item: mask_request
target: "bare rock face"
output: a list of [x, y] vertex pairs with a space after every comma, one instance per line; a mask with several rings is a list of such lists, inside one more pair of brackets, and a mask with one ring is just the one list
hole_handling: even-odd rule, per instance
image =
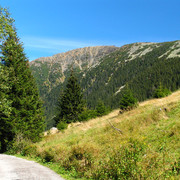
[[41, 64], [42, 63], [47, 63], [51, 66], [52, 64], [56, 64], [60, 66], [58, 67], [61, 67], [63, 73], [69, 67], [67, 66], [73, 64], [78, 65], [81, 71], [84, 68], [82, 67], [89, 68], [92, 66], [94, 66], [99, 63], [99, 60], [106, 55], [120, 48], [113, 46], [97, 46], [95, 47], [89, 47], [81, 48], [66, 52], [67, 53], [60, 53], [50, 57], [42, 57], [30, 62], [30, 65], [39, 67]]
[[91, 68], [89, 67], [94, 66], [99, 63], [100, 58], [101, 58], [110, 53], [120, 48], [113, 46], [97, 46], [95, 47], [89, 47], [81, 48], [66, 52], [67, 53], [60, 53], [50, 57], [42, 57], [35, 60], [31, 62], [30, 63], [31, 66], [40, 66], [40, 63], [47, 63], [50, 65], [55, 64], [59, 64], [60, 68], [61, 67], [63, 73], [68, 67], [68, 65], [74, 64], [78, 66], [82, 70], [84, 65], [87, 68]]
[[84, 71], [99, 64], [101, 58], [118, 49], [120, 48], [113, 46], [97, 46], [95, 47], [89, 47], [81, 48], [66, 52], [67, 53], [60, 53], [50, 57], [42, 57], [30, 62], [30, 65], [34, 76], [41, 81], [37, 84], [40, 84], [49, 89], [49, 91], [60, 83], [63, 83], [66, 77], [65, 72], [69, 70], [73, 64], [79, 71]]

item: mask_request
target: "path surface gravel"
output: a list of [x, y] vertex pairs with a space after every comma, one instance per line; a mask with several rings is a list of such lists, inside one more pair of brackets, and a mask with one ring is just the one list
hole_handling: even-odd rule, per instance
[[65, 180], [62, 178], [57, 174], [48, 168], [41, 165], [35, 162], [23, 159], [8, 155], [0, 154], [0, 180]]

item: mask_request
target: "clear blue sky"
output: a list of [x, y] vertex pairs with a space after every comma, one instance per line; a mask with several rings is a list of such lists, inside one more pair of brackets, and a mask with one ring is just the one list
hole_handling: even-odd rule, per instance
[[49, 56], [77, 48], [88, 46], [105, 45], [112, 45], [121, 46], [125, 44], [136, 42], [162, 42], [167, 41], [180, 40], [180, 0], [0, 0], [0, 5], [3, 7], [8, 7], [12, 17], [15, 19], [15, 23], [19, 36], [24, 44], [25, 51], [29, 59], [32, 60], [39, 57]]

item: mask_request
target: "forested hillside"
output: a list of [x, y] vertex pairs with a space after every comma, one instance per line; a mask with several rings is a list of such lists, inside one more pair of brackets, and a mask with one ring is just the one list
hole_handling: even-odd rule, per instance
[[156, 44], [143, 43], [139, 43], [128, 45], [123, 47], [119, 50], [102, 59], [101, 64], [90, 71], [87, 72], [86, 76], [81, 79], [81, 84], [84, 89], [85, 94], [87, 98], [88, 106], [95, 107], [98, 98], [102, 99], [105, 103], [113, 108], [117, 108], [120, 100], [123, 89], [128, 85], [140, 102], [141, 101], [151, 97], [154, 91], [159, 85], [160, 82], [164, 86], [173, 91], [177, 89], [180, 85], [180, 57], [178, 53], [180, 50], [180, 42], [178, 41], [176, 42], [171, 42]]
[[[132, 90], [136, 98], [141, 101], [152, 97], [154, 90], [158, 87], [160, 83], [165, 87], [172, 91], [177, 90], [180, 86], [180, 41], [172, 41], [174, 42], [156, 43], [136, 43], [123, 46], [121, 48], [111, 47], [110, 50], [102, 50], [108, 47], [105, 46], [95, 50], [97, 55], [100, 50], [100, 55], [93, 56], [93, 60], [90, 64], [87, 57], [91, 55], [81, 49], [81, 61], [79, 60], [79, 56], [74, 55], [73, 60], [64, 59], [63, 62], [60, 57], [53, 58], [39, 59], [31, 62], [31, 68], [39, 86], [40, 92], [43, 99], [46, 110], [47, 121], [49, 127], [53, 125], [52, 119], [55, 113], [55, 109], [57, 101], [57, 97], [59, 96], [60, 92], [66, 83], [66, 79], [70, 73], [70, 67], [73, 65], [84, 93], [88, 108], [95, 108], [99, 100], [102, 100], [106, 106], [113, 108], [119, 107], [119, 102], [121, 98], [123, 90], [125, 90], [127, 86]], [[76, 54], [79, 50], [75, 50], [72, 54]], [[52, 67], [56, 67], [56, 70], [52, 71]], [[61, 71], [57, 71], [58, 67]], [[61, 65], [65, 63], [65, 66]], [[65, 67], [65, 70], [62, 68]]]

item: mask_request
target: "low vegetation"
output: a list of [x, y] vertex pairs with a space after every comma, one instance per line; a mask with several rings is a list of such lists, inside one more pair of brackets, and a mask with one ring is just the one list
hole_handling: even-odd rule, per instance
[[27, 145], [19, 151], [20, 154], [29, 157], [35, 158], [40, 162], [45, 164], [61, 173], [68, 173], [70, 177], [77, 179], [129, 179], [180, 179], [180, 91], [178, 91], [165, 98], [154, 99], [140, 103], [138, 107], [119, 115], [119, 110], [116, 110], [105, 116], [99, 117], [85, 122], [73, 123], [69, 125], [67, 129], [56, 134], [45, 136], [41, 142], [34, 144]]

